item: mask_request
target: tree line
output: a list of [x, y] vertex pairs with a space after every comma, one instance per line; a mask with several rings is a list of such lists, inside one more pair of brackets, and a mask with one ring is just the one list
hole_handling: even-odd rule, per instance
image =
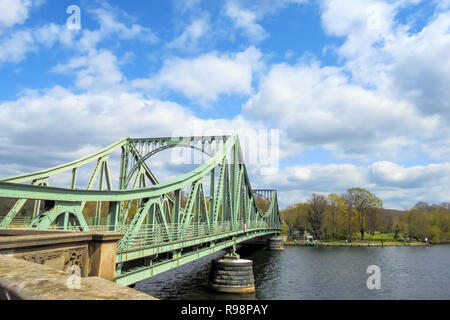
[[341, 240], [346, 240], [350, 242], [354, 240], [365, 240], [367, 235], [374, 236], [378, 234], [388, 234], [394, 239], [405, 239], [422, 241], [426, 238], [435, 242], [450, 242], [450, 211], [447, 207], [432, 206], [417, 206], [410, 210], [405, 211], [384, 209], [382, 200], [368, 190], [361, 188], [352, 188], [340, 195], [333, 193], [328, 195], [312, 194], [305, 203], [299, 203], [280, 211], [281, 217], [285, 224], [290, 228], [296, 229], [301, 232], [308, 231], [315, 239], [336, 241]]

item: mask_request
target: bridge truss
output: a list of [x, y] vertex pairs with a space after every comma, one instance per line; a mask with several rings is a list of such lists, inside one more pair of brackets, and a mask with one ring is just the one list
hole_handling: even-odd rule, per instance
[[[118, 244], [116, 266], [116, 282], [129, 285], [159, 273], [226, 248], [235, 248], [236, 244], [256, 237], [279, 234], [281, 229], [276, 190], [252, 190], [237, 135], [227, 136], [151, 138], [139, 139], [125, 138], [98, 152], [73, 162], [38, 172], [7, 178], [0, 180], [0, 197], [17, 199], [11, 209], [0, 222], [0, 228], [8, 228], [18, 216], [27, 201], [34, 201], [34, 210], [28, 227], [41, 230], [52, 229], [86, 231], [107, 231], [124, 233]], [[183, 148], [199, 150], [209, 158], [193, 170], [168, 182], [159, 183], [146, 161], [157, 153], [172, 148]], [[77, 189], [77, 178], [80, 167], [94, 165], [87, 185], [82, 189]], [[113, 175], [110, 169], [110, 156], [115, 151], [120, 152], [119, 173], [113, 187]], [[63, 188], [50, 186], [51, 177], [68, 174], [70, 186]], [[88, 212], [87, 203], [95, 204], [95, 208]], [[257, 207], [257, 202], [265, 203], [265, 208]]]

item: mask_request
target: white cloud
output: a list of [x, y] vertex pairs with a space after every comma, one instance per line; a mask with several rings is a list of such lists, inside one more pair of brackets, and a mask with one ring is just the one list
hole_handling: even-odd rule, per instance
[[188, 98], [198, 100], [203, 103], [214, 101], [222, 94], [234, 94], [247, 95], [252, 92], [252, 87], [253, 73], [261, 68], [261, 52], [254, 47], [250, 47], [244, 51], [236, 53], [227, 53], [219, 54], [215, 52], [204, 54], [191, 59], [172, 58], [165, 61], [164, 65], [156, 75], [148, 79], [139, 79], [132, 81], [132, 85], [136, 88], [143, 88], [155, 91], [168, 90], [173, 90], [182, 93]]
[[409, 36], [403, 35], [387, 45], [385, 49], [393, 58], [393, 62], [389, 67], [385, 90], [395, 96], [403, 96], [414, 102], [424, 115], [434, 114], [438, 114], [450, 121], [450, 75], [450, 10], [435, 17], [420, 33]]
[[87, 89], [91, 91], [104, 89], [113, 90], [116, 86], [121, 84], [124, 79], [123, 75], [119, 68], [116, 56], [106, 50], [101, 50], [99, 51], [92, 51], [86, 55], [74, 58], [73, 58], [66, 64], [59, 64], [52, 69], [53, 72], [67, 74], [72, 74], [76, 76], [76, 86], [83, 89]]
[[135, 39], [147, 43], [153, 44], [159, 41], [158, 37], [153, 32], [150, 28], [146, 28], [139, 24], [133, 23], [129, 26], [120, 20], [119, 13], [125, 16], [124, 19], [129, 20], [135, 20], [123, 12], [108, 5], [103, 2], [103, 7], [92, 9], [88, 11], [97, 20], [100, 25], [100, 29], [91, 30], [83, 28], [82, 34], [77, 45], [77, 49], [85, 52], [96, 51], [99, 43], [105, 40], [126, 40]]
[[64, 25], [59, 25], [52, 23], [48, 23], [41, 26], [32, 28], [28, 27], [21, 30], [14, 30], [10, 33], [0, 38], [0, 63], [7, 62], [18, 63], [26, 58], [27, 53], [32, 52], [38, 52], [42, 46], [48, 49], [58, 44], [72, 48], [78, 51], [91, 53], [93, 56], [99, 43], [114, 36], [118, 39], [123, 40], [136, 39], [148, 43], [154, 43], [159, 40], [154, 33], [149, 29], [135, 23], [128, 27], [123, 22], [119, 21], [117, 15], [112, 8], [98, 8], [91, 11], [94, 17], [100, 23], [100, 28], [95, 30], [91, 30], [83, 28], [81, 32], [78, 30], [70, 30]]
[[[391, 138], [406, 141], [410, 146], [415, 145], [416, 150], [421, 150], [436, 159], [444, 159], [450, 155], [447, 145], [448, 127], [450, 120], [450, 57], [450, 32], [450, 16], [449, 7], [443, 2], [436, 2], [435, 12], [428, 20], [422, 30], [412, 32], [410, 26], [402, 24], [397, 20], [398, 14], [407, 7], [422, 2], [418, 0], [390, 1], [360, 0], [351, 2], [343, 0], [322, 0], [321, 4], [322, 12], [321, 18], [324, 29], [328, 34], [345, 37], [345, 43], [335, 51], [344, 63], [344, 70], [350, 72], [352, 77], [348, 80], [356, 85], [370, 89], [374, 94], [393, 102], [400, 101], [417, 111], [417, 118], [440, 120], [439, 130], [423, 130], [419, 136], [400, 134]], [[407, 116], [399, 125], [408, 124], [413, 131], [415, 126]]]
[[247, 10], [240, 7], [234, 2], [227, 2], [225, 6], [225, 14], [231, 18], [235, 24], [237, 28], [241, 29], [250, 39], [256, 42], [259, 41], [264, 40], [268, 35], [264, 28], [256, 22], [256, 14], [250, 10]]
[[411, 208], [416, 202], [424, 200], [434, 203], [449, 202], [450, 184], [450, 163], [432, 164], [421, 166], [406, 167], [387, 161], [380, 161], [367, 166], [360, 166], [349, 164], [334, 164], [295, 166], [283, 168], [277, 176], [264, 176], [262, 184], [278, 186], [280, 200], [283, 207], [293, 203], [304, 202], [313, 193], [327, 194], [332, 193], [344, 193], [348, 189], [354, 187], [362, 187], [374, 193], [383, 200], [386, 208], [394, 208], [398, 209]]
[[0, 35], [1, 33], [1, 29], [11, 27], [17, 24], [22, 24], [27, 20], [29, 15], [29, 11], [32, 6], [32, 0], [2, 0], [0, 3]]
[[60, 43], [67, 47], [71, 47], [76, 36], [77, 32], [69, 29], [64, 25], [58, 25], [53, 23], [49, 23], [31, 31], [35, 40], [36, 44], [44, 45], [45, 47], [50, 48], [56, 43]]
[[100, 33], [105, 37], [113, 34], [124, 40], [137, 38], [143, 41], [147, 41], [151, 43], [154, 43], [158, 41], [157, 37], [150, 29], [135, 23], [128, 27], [124, 23], [120, 21], [116, 14], [111, 8], [107, 7], [108, 8], [97, 8], [90, 11], [96, 16], [96, 18], [100, 25]]
[[366, 174], [362, 168], [351, 164], [330, 164], [324, 165], [289, 166], [281, 169], [279, 175], [269, 176], [262, 177], [266, 185], [277, 185], [281, 191], [292, 189], [303, 189], [311, 193], [316, 192], [328, 193], [335, 192], [339, 190], [345, 190], [353, 186], [367, 186]]
[[210, 25], [207, 18], [200, 18], [195, 20], [186, 27], [180, 36], [179, 36], [168, 44], [168, 48], [176, 48], [185, 50], [192, 49], [196, 48], [200, 39], [207, 34], [210, 29]]
[[373, 164], [370, 168], [372, 179], [376, 182], [404, 188], [419, 188], [438, 185], [448, 184], [450, 176], [450, 163], [432, 164], [421, 166], [416, 166], [407, 168], [391, 162], [385, 161], [381, 161]]
[[175, 9], [181, 13], [182, 14], [186, 13], [188, 11], [196, 9], [198, 6], [202, 1], [203, 0], [174, 0], [173, 3], [175, 7]]
[[407, 99], [425, 115], [437, 114], [449, 120], [450, 98], [450, 54], [450, 35], [448, 31], [450, 27], [450, 13], [444, 3], [440, 2], [435, 12], [423, 29], [416, 33], [412, 33], [409, 26], [399, 23], [396, 19], [399, 12], [409, 5], [418, 3], [420, 0], [402, 1], [390, 1], [360, 0], [356, 1], [334, 0], [325, 0], [321, 2], [322, 8], [322, 24], [326, 33], [345, 37], [345, 42], [337, 51], [339, 56], [345, 59], [345, 67], [353, 74], [353, 80], [365, 85], [372, 86], [385, 95], [397, 99]]
[[[179, 136], [182, 131], [188, 135], [211, 134], [225, 134], [232, 130], [236, 131], [249, 128], [256, 128], [258, 124], [246, 120], [239, 116], [233, 119], [199, 119], [188, 109], [176, 103], [145, 97], [141, 94], [128, 92], [119, 89], [91, 91], [76, 94], [60, 86], [56, 86], [42, 93], [31, 92], [15, 101], [0, 103], [0, 138], [0, 173], [0, 177], [8, 176], [46, 168], [70, 161], [102, 148], [125, 136], [138, 137]], [[18, 168], [17, 163], [22, 164]]]
[[448, 10], [450, 9], [450, 0], [434, 0], [434, 1], [437, 5], [439, 9], [443, 11]]
[[77, 33], [75, 31], [67, 29], [65, 26], [49, 23], [37, 28], [27, 28], [11, 32], [10, 34], [0, 38], [0, 63], [7, 62], [17, 63], [26, 59], [27, 53], [32, 52], [38, 52], [43, 47], [48, 49], [53, 47], [56, 43], [60, 43], [66, 47], [70, 47], [74, 44], [74, 39]]
[[321, 2], [322, 6], [322, 22], [325, 31], [329, 34], [340, 36], [345, 36], [351, 33], [354, 33], [364, 39], [364, 42], [372, 42], [389, 33], [392, 27], [395, 14], [395, 10], [396, 6], [392, 3], [374, 0], [356, 0], [351, 2], [344, 0], [325, 0]]
[[226, 0], [224, 7], [224, 14], [233, 21], [235, 28], [239, 30], [252, 42], [258, 42], [267, 38], [269, 34], [261, 25], [260, 23], [266, 15], [274, 14], [281, 9], [286, 7], [291, 4], [303, 4], [308, 2], [308, 0], [279, 0], [275, 1], [271, 0], [260, 0], [256, 1], [248, 0]]
[[35, 51], [37, 50], [34, 39], [31, 32], [25, 30], [16, 32], [0, 40], [0, 63], [6, 61], [15, 62], [19, 62], [25, 58], [26, 52], [31, 51]]
[[321, 146], [341, 154], [356, 156], [371, 154], [379, 151], [380, 157], [389, 156], [394, 157], [404, 147], [408, 147], [415, 143], [416, 135], [425, 136], [432, 134], [439, 125], [439, 119], [435, 117], [424, 118], [416, 112], [413, 105], [404, 101], [390, 99], [357, 85], [351, 84], [340, 68], [330, 67], [320, 67], [317, 63], [307, 64], [301, 63], [293, 66], [284, 64], [273, 65], [267, 75], [262, 77], [259, 85], [258, 92], [251, 97], [244, 107], [244, 114], [249, 117], [268, 122], [273, 126], [283, 128], [291, 139], [299, 144]]

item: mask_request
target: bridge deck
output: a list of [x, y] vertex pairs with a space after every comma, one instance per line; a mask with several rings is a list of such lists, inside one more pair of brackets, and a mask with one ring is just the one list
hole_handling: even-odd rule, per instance
[[[265, 228], [253, 228], [245, 231], [242, 229], [194, 238], [176, 241], [172, 241], [135, 248], [130, 248], [124, 251], [119, 251], [117, 255], [116, 261], [118, 265], [130, 263], [126, 269], [118, 269], [116, 273], [116, 282], [123, 285], [129, 285], [146, 279], [179, 266], [196, 260], [219, 251], [235, 246], [240, 243], [257, 237], [266, 236], [273, 236], [281, 233], [281, 228], [267, 227]], [[159, 256], [163, 257], [160, 259], [154, 259]], [[152, 257], [153, 259], [145, 259]]]

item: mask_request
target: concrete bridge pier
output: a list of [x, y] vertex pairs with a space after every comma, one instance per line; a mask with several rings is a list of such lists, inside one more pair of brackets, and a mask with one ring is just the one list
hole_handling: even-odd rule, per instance
[[209, 281], [210, 287], [216, 291], [224, 293], [254, 293], [255, 289], [253, 271], [253, 261], [245, 259], [240, 259], [239, 255], [234, 252], [219, 259], [212, 261], [210, 272]]
[[285, 249], [283, 243], [283, 237], [281, 236], [277, 236], [268, 239], [268, 244], [269, 250], [279, 251], [283, 251]]

